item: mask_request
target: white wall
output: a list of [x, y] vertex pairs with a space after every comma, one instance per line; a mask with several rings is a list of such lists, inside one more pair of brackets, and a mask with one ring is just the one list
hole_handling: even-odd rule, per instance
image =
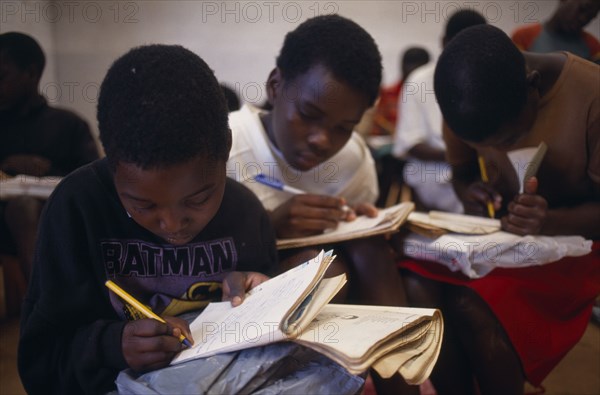
[[[110, 1], [17, 1], [3, 0], [0, 4], [0, 32], [15, 30], [27, 32], [38, 39], [47, 53], [49, 64], [40, 87], [52, 103], [71, 108], [87, 118], [95, 131], [95, 108], [98, 88], [107, 69], [113, 60], [134, 46], [150, 43], [177, 43], [189, 48], [205, 59], [220, 80], [234, 86], [245, 100], [258, 103], [264, 100], [264, 81], [272, 68], [285, 34], [307, 18], [326, 13], [337, 12], [354, 20], [371, 33], [379, 45], [384, 61], [384, 84], [392, 83], [398, 76], [398, 58], [407, 47], [418, 44], [427, 48], [435, 58], [439, 54], [441, 36], [448, 16], [459, 8], [472, 8], [484, 14], [491, 23], [510, 33], [518, 25], [546, 20], [555, 8], [559, 0], [521, 1], [506, 0], [486, 1], [272, 1], [268, 0], [246, 1]], [[598, 37], [599, 25], [597, 17], [587, 28]]]

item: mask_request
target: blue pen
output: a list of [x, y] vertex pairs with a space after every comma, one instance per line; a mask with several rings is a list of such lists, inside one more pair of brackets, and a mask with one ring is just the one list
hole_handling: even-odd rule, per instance
[[254, 180], [262, 184], [270, 187], [275, 189], [287, 192], [294, 194], [305, 194], [308, 193], [303, 190], [286, 185], [279, 180], [271, 177], [266, 176], [266, 175], [261, 173], [255, 176]]
[[[277, 179], [271, 177], [265, 176], [267, 175], [261, 173], [253, 177], [255, 181], [275, 189], [287, 192], [293, 194], [305, 194], [309, 193], [300, 189], [289, 186], [285, 184], [281, 181]], [[348, 212], [347, 211], [351, 210], [349, 206], [345, 205], [340, 208], [344, 211]]]

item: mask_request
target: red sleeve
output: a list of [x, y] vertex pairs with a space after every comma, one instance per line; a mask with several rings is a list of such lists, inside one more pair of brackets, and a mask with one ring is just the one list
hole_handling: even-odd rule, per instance
[[519, 49], [523, 51], [529, 50], [535, 39], [540, 33], [542, 28], [541, 24], [533, 24], [535, 25], [524, 26], [517, 29], [512, 35], [512, 39]]
[[596, 62], [600, 61], [600, 41], [599, 41], [593, 36], [587, 32], [584, 31], [582, 34], [582, 37], [585, 43], [588, 47], [590, 51], [590, 60]]

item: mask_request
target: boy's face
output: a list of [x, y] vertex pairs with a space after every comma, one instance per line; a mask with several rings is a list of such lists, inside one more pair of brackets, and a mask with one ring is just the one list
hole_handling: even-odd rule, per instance
[[186, 244], [196, 237], [212, 219], [221, 205], [226, 181], [225, 162], [211, 160], [200, 156], [187, 162], [165, 168], [145, 170], [133, 164], [118, 162], [114, 176], [115, 186], [121, 202], [134, 221], [144, 228], [172, 244], [179, 245]]
[[354, 127], [358, 123], [369, 104], [366, 95], [358, 93], [348, 85], [335, 79], [324, 66], [316, 65], [290, 82], [283, 80], [279, 69], [275, 69], [271, 74], [267, 83], [270, 104], [274, 107], [265, 121], [267, 132], [271, 141], [282, 153], [286, 161], [297, 170], [306, 171], [324, 162], [339, 152], [351, 137]]

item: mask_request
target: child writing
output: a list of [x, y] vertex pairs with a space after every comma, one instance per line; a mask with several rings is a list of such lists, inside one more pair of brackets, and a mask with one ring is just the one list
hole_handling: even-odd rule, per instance
[[[41, 220], [32, 278], [23, 309], [18, 357], [19, 372], [25, 388], [29, 394], [104, 393], [113, 389], [118, 371], [128, 368], [141, 372], [166, 366], [183, 347], [178, 338], [182, 334], [193, 342], [187, 323], [175, 315], [201, 308], [211, 301], [223, 299], [239, 305], [245, 292], [267, 278], [263, 273], [269, 272], [276, 262], [275, 240], [268, 216], [260, 203], [249, 190], [226, 177], [226, 163], [231, 143], [225, 98], [213, 73], [202, 59], [180, 46], [152, 45], [131, 50], [112, 65], [102, 83], [98, 106], [99, 131], [107, 157], [75, 171], [64, 179], [49, 199]], [[153, 319], [125, 320], [134, 313], [103, 285], [109, 278], [166, 319], [167, 325]]]
[[[378, 94], [381, 78], [381, 57], [373, 38], [362, 28], [352, 21], [337, 15], [328, 15], [309, 19], [287, 34], [273, 70], [269, 75], [266, 86], [270, 111], [262, 111], [246, 106], [230, 115], [233, 145], [228, 165], [228, 175], [248, 186], [259, 198], [269, 213], [279, 239], [318, 234], [335, 227], [341, 221], [351, 221], [358, 215], [376, 216], [377, 211], [373, 204], [378, 194], [377, 178], [373, 159], [365, 142], [353, 130], [367, 108], [372, 106]], [[403, 305], [405, 301], [401, 281], [394, 264], [390, 247], [382, 236], [337, 244], [334, 248], [338, 257], [335, 270], [347, 272], [358, 302], [385, 305]], [[293, 195], [255, 182], [253, 178], [260, 172], [307, 193]], [[292, 251], [279, 255], [290, 264], [302, 262], [315, 251]], [[347, 203], [351, 210], [343, 209]]]
[[[467, 212], [487, 215], [486, 204], [492, 201], [505, 231], [523, 235], [548, 235], [575, 234], [596, 240], [600, 239], [600, 107], [597, 88], [600, 83], [600, 66], [568, 53], [537, 54], [519, 51], [504, 32], [488, 24], [464, 30], [445, 48], [438, 62], [434, 80], [436, 97], [448, 127], [445, 131], [448, 159], [453, 169], [455, 188]], [[425, 262], [402, 262], [403, 266], [423, 277], [411, 277], [409, 291], [412, 302], [443, 307], [445, 315], [456, 329], [456, 339], [445, 344], [433, 381], [440, 394], [448, 392], [472, 393], [472, 378], [474, 374], [482, 393], [522, 394], [524, 379], [537, 386], [582, 335], [589, 319], [594, 298], [600, 291], [600, 250], [596, 242], [591, 254], [580, 258], [567, 258], [550, 264], [519, 269], [497, 269], [481, 279], [470, 281]], [[507, 152], [520, 148], [536, 146], [543, 140], [549, 148], [536, 176], [525, 181], [524, 192], [520, 193], [517, 175], [507, 157]], [[481, 155], [488, 167], [489, 183], [481, 183], [477, 161]]]

